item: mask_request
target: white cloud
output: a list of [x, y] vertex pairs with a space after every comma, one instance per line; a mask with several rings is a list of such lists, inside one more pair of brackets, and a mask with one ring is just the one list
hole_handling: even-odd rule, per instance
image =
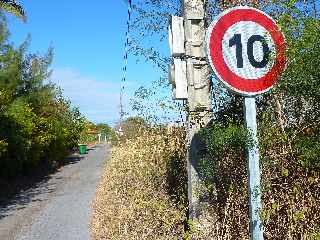
[[112, 124], [118, 119], [119, 105], [119, 94], [120, 86], [119, 82], [103, 81], [99, 81], [92, 77], [83, 75], [74, 69], [66, 68], [59, 68], [54, 70], [49, 80], [62, 88], [64, 97], [70, 100], [73, 106], [79, 107], [82, 114], [84, 114], [90, 121], [97, 122], [105, 122]]

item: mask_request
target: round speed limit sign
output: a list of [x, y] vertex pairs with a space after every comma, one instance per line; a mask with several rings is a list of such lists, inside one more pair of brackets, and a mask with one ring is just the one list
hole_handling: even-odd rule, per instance
[[286, 61], [285, 52], [286, 46], [284, 37], [276, 23], [271, 17], [259, 10], [248, 7], [236, 7], [227, 10], [220, 14], [210, 26], [207, 32], [207, 55], [211, 66], [218, 78], [229, 88], [237, 93], [248, 96], [252, 96], [263, 93], [272, 88], [280, 74], [284, 70]]

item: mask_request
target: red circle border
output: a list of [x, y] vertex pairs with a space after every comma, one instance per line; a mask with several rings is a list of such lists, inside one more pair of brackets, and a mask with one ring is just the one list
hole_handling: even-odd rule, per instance
[[[247, 7], [237, 7], [222, 14], [218, 20], [210, 27], [208, 48], [209, 52], [210, 63], [220, 80], [233, 90], [241, 94], [248, 95], [255, 95], [263, 93], [269, 90], [276, 82], [280, 73], [284, 71], [286, 63], [286, 55], [285, 57], [286, 47], [285, 38], [276, 23], [267, 15], [259, 10]], [[264, 27], [270, 34], [275, 44], [276, 52], [275, 60], [273, 66], [267, 74], [260, 78], [256, 79], [246, 79], [239, 76], [232, 72], [225, 62], [222, 53], [222, 41], [225, 33], [231, 26], [240, 21], [252, 21]]]

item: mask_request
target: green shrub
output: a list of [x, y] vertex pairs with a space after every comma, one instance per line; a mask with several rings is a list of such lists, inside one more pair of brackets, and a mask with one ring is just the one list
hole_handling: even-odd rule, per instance
[[[319, 134], [316, 130], [295, 131], [299, 129], [288, 129], [284, 132], [271, 120], [275, 118], [273, 112], [267, 111], [259, 119], [259, 138], [262, 179], [262, 188], [263, 210], [261, 214], [264, 224], [264, 234], [266, 239], [309, 239], [308, 236], [316, 236], [320, 223], [318, 213], [320, 209], [320, 193], [318, 185], [320, 177], [319, 164]], [[197, 169], [200, 177], [209, 194], [203, 201], [208, 201], [208, 209], [204, 210], [206, 222], [200, 220], [200, 224], [206, 226], [194, 234], [195, 239], [219, 239], [218, 236], [231, 239], [248, 239], [249, 233], [249, 221], [246, 150], [251, 141], [242, 123], [232, 123], [226, 124], [216, 123], [201, 131], [200, 135], [204, 144], [202, 156]], [[287, 133], [292, 131], [300, 134], [292, 136]]]

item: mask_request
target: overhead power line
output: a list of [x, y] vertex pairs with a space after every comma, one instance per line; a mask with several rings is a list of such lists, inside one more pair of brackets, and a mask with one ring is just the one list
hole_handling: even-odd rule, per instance
[[128, 59], [129, 41], [130, 27], [131, 19], [132, 5], [132, 1], [130, 0], [123, 0], [128, 6], [127, 13], [128, 17], [127, 18], [127, 27], [125, 36], [124, 53], [123, 59], [124, 63], [122, 70], [123, 74], [123, 76], [121, 80], [120, 99], [120, 109], [119, 113], [120, 117], [120, 122], [119, 131], [121, 134], [122, 130], [122, 124], [125, 112], [124, 111], [124, 102], [123, 104], [124, 99], [125, 87], [127, 71]]

